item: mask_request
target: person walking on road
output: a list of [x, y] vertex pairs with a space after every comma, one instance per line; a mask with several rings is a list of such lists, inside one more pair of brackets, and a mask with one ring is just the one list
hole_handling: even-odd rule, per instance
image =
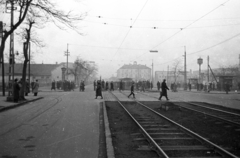
[[20, 87], [18, 83], [18, 79], [17, 78], [14, 80], [13, 89], [13, 101], [17, 103], [19, 100], [19, 95]]
[[129, 98], [132, 94], [134, 99], [135, 98], [134, 89], [134, 83], [132, 83], [131, 88], [131, 92], [128, 97]]
[[102, 91], [101, 81], [98, 81], [97, 83], [96, 94], [96, 98], [95, 98], [96, 100], [98, 96], [101, 96], [101, 100], [102, 98], [103, 100]]
[[51, 91], [54, 90], [56, 91], [55, 84], [55, 80], [53, 80], [52, 83]]
[[160, 82], [158, 81], [157, 84], [157, 88], [159, 92], [160, 89]]
[[114, 91], [114, 86], [113, 81], [111, 81], [110, 86], [110, 91]]
[[39, 86], [38, 80], [37, 79], [35, 83], [34, 81], [33, 90], [34, 96], [37, 96], [38, 92]]
[[160, 95], [159, 100], [161, 100], [162, 96], [165, 96], [167, 100], [169, 100], [167, 94], [167, 90], [169, 90], [169, 89], [166, 84], [166, 80], [164, 79], [161, 86], [162, 90], [162, 92], [160, 92]]

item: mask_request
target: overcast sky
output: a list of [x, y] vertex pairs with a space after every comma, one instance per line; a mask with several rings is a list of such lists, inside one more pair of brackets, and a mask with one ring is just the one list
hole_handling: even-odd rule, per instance
[[[176, 59], [182, 60], [182, 67], [184, 63], [184, 46], [186, 46], [187, 60], [187, 70], [198, 70], [197, 59], [202, 56], [203, 60], [202, 70], [207, 68], [207, 56], [210, 55], [210, 67], [215, 68], [239, 63], [240, 45], [240, 0], [120, 0], [84, 0], [80, 1], [72, 0], [57, 0], [59, 6], [65, 10], [70, 10], [81, 13], [87, 12], [89, 14], [79, 23], [80, 31], [85, 36], [82, 36], [71, 30], [65, 31], [60, 30], [53, 25], [48, 25], [43, 29], [38, 31], [40, 38], [46, 43], [46, 47], [40, 49], [33, 48], [34, 54], [34, 59], [36, 63], [55, 63], [66, 62], [66, 56], [64, 56], [68, 42], [70, 55], [69, 62], [73, 62], [78, 56], [85, 60], [93, 61], [99, 66], [99, 76], [106, 78], [116, 74], [117, 69], [126, 64], [132, 63], [136, 60], [138, 64], [145, 64], [151, 68], [152, 60], [154, 63], [154, 70], [167, 70], [167, 66], [171, 67]], [[9, 20], [9, 15], [1, 13], [0, 17], [5, 22]], [[15, 50], [22, 50], [21, 46], [16, 42]], [[150, 53], [149, 50], [158, 50], [158, 53]], [[8, 53], [8, 46], [4, 51]]]

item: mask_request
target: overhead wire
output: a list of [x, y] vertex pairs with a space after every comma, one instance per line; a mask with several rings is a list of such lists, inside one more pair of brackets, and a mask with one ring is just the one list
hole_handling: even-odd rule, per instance
[[[202, 52], [217, 46], [222, 44], [230, 40], [239, 36], [240, 36], [240, 33], [237, 34], [231, 37], [220, 42], [206, 48], [202, 49], [201, 50], [186, 54], [187, 56]], [[173, 60], [172, 60], [159, 64], [156, 65], [162, 65], [167, 63], [172, 62], [182, 57], [182, 55], [178, 57]]]
[[[138, 21], [195, 21], [195, 19], [138, 19]], [[112, 17], [98, 16], [94, 16], [88, 15], [88, 17], [94, 17], [100, 19], [105, 19], [120, 20], [133, 20], [133, 18], [116, 18]], [[231, 20], [240, 19], [240, 17], [230, 17], [228, 18], [223, 18], [207, 19], [202, 19], [205, 21], [222, 20], [226, 20], [233, 19]]]
[[[145, 4], [143, 6], [137, 16], [132, 25], [134, 25], [134, 24], [138, 18], [144, 8], [148, 2], [150, 0], [146, 0]], [[127, 33], [123, 39], [119, 47], [120, 48], [128, 35], [131, 29], [129, 29]], [[119, 50], [118, 48], [117, 50], [113, 56], [112, 59], [113, 59], [115, 55], [116, 55]]]
[[197, 19], [189, 24], [182, 28], [178, 31], [163, 41], [152, 48], [153, 49], [164, 43], [169, 40], [173, 37], [178, 34], [183, 30], [192, 25], [201, 19], [214, 11], [225, 4], [231, 0], [228, 0], [223, 3], [219, 5], [215, 8], [210, 11]]

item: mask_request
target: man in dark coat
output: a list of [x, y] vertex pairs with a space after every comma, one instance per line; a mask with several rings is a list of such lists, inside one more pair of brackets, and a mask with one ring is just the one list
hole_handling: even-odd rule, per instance
[[109, 88], [109, 84], [107, 80], [106, 83], [106, 88], [105, 86], [106, 92]]
[[119, 90], [122, 91], [123, 89], [123, 84], [122, 80], [120, 81]]
[[230, 86], [228, 82], [224, 82], [226, 83], [224, 84], [226, 93], [227, 95], [230, 90]]
[[101, 100], [102, 98], [103, 100], [102, 91], [101, 81], [98, 81], [97, 83], [96, 94], [96, 98], [95, 98], [96, 100], [98, 96], [101, 96]]
[[113, 81], [111, 81], [110, 86], [110, 91], [114, 91], [114, 86]]
[[167, 90], [169, 90], [169, 89], [166, 84], [166, 80], [164, 79], [161, 86], [162, 90], [161, 95], [160, 94], [159, 100], [161, 100], [162, 96], [165, 96], [167, 100], [169, 100], [167, 94]]
[[55, 80], [53, 80], [52, 83], [51, 92], [53, 88], [54, 91], [55, 89], [56, 91], [55, 84]]
[[13, 89], [13, 100], [14, 102], [18, 102], [19, 99], [19, 95], [20, 87], [18, 83], [18, 79], [16, 79], [14, 80]]
[[135, 98], [134, 89], [134, 83], [132, 83], [131, 88], [131, 92], [128, 97], [129, 98], [132, 94], [134, 99]]

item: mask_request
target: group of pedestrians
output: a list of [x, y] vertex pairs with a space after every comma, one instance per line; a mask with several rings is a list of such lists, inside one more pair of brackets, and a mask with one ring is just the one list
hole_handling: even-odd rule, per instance
[[114, 91], [114, 85], [113, 81], [108, 82], [107, 80], [106, 83], [103, 79], [102, 81], [98, 80], [99, 81], [94, 80], [93, 87], [94, 85], [94, 89], [95, 91], [98, 85], [99, 82], [101, 84], [101, 88], [102, 90], [106, 90], [107, 92], [107, 90]]
[[[95, 99], [97, 99], [99, 95], [103, 100], [102, 91], [104, 89], [104, 85], [105, 86], [105, 90], [108, 90], [108, 82], [105, 83], [107, 84], [103, 84], [106, 82], [100, 80], [96, 81], [96, 79], [93, 84], [94, 84], [94, 90], [96, 91], [96, 95]], [[167, 90], [169, 90], [168, 86], [167, 88], [166, 80], [164, 79], [161, 85], [162, 92], [161, 90], [159, 99], [160, 101], [162, 97], [165, 96], [168, 101], [169, 99], [167, 94]], [[128, 95], [128, 99], [130, 96], [134, 96], [132, 97], [135, 98], [135, 84], [133, 81], [130, 89], [130, 94]], [[119, 89], [121, 92], [123, 88], [123, 84], [122, 79], [119, 83]], [[110, 82], [110, 88], [111, 86], [110, 90], [112, 89], [114, 90], [113, 86], [113, 82]], [[159, 82], [158, 84], [160, 84]]]
[[52, 90], [56, 91], [57, 88], [58, 90], [61, 89], [65, 91], [74, 91], [75, 87], [75, 83], [71, 81], [66, 80], [62, 81], [57, 81], [57, 83], [54, 79], [51, 84], [51, 92]]
[[[164, 79], [160, 87], [160, 82], [157, 83], [158, 89], [159, 91], [161, 86], [162, 91], [160, 91], [160, 95], [159, 99], [160, 101], [162, 97], [165, 96], [168, 101], [169, 99], [167, 94], [167, 90], [169, 90], [168, 86], [167, 88], [166, 80]], [[128, 99], [132, 94], [134, 99], [135, 98], [134, 87], [135, 83], [134, 85], [134, 81], [131, 86], [130, 92], [131, 91], [129, 95], [128, 94]]]
[[[24, 98], [20, 98], [20, 92], [23, 87], [22, 79], [18, 80], [17, 77], [15, 80], [14, 78], [13, 91], [13, 100], [14, 102], [18, 102], [20, 100], [25, 98], [23, 97]], [[24, 90], [23, 93], [25, 96], [28, 96], [28, 93], [30, 93], [30, 87], [32, 90], [32, 94], [33, 92], [34, 96], [37, 96], [38, 92], [39, 86], [38, 80], [35, 80], [37, 81], [31, 83], [31, 88], [30, 85], [28, 78], [25, 83], [25, 88], [22, 90]]]

